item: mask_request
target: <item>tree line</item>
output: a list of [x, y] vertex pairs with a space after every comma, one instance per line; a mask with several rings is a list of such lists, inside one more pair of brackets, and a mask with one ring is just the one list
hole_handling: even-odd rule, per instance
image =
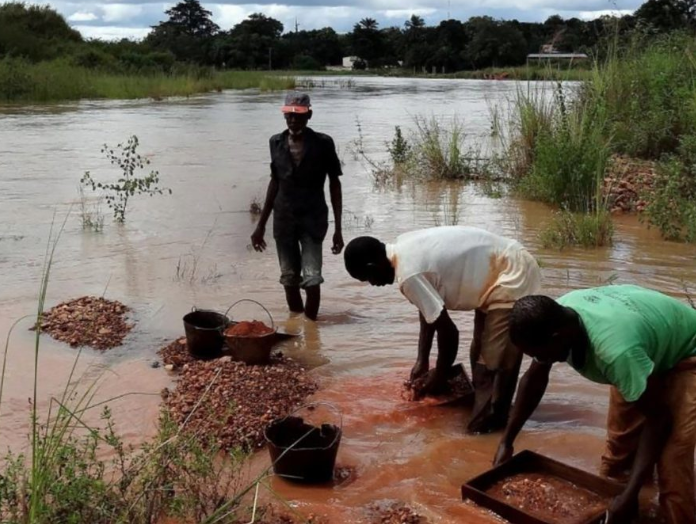
[[142, 41], [125, 39], [115, 42], [92, 40], [87, 41], [50, 7], [11, 3], [0, 5], [0, 58], [8, 56], [34, 61], [68, 58], [76, 65], [94, 68], [140, 70], [154, 69], [169, 70], [180, 63], [248, 70], [286, 69], [319, 70], [328, 65], [338, 65], [346, 55], [359, 57], [356, 68], [401, 67], [416, 70], [458, 71], [494, 67], [508, 67], [524, 64], [528, 53], [538, 53], [543, 45], [550, 45], [559, 52], [596, 52], [607, 38], [638, 31], [657, 34], [680, 30], [693, 30], [696, 25], [696, 0], [648, 0], [632, 15], [617, 17], [605, 16], [589, 21], [555, 15], [540, 23], [499, 20], [486, 16], [473, 17], [465, 21], [448, 19], [430, 27], [421, 17], [413, 15], [400, 27], [381, 27], [374, 18], [365, 18], [356, 23], [350, 32], [341, 34], [329, 27], [313, 30], [287, 31], [280, 21], [260, 13], [253, 14], [229, 30], [222, 30], [212, 19], [212, 13], [204, 8], [198, 0], [183, 0], [165, 12], [166, 18], [154, 27]]

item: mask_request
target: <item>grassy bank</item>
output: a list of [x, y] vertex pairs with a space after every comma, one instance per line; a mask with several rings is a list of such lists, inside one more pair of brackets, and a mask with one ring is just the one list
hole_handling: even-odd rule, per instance
[[[696, 38], [683, 34], [674, 34], [658, 39], [637, 36], [623, 47], [615, 47], [603, 61], [596, 61], [579, 91], [572, 94], [559, 85], [552, 94], [520, 89], [513, 106], [510, 135], [506, 137], [508, 171], [517, 179], [519, 191], [525, 196], [574, 212], [595, 213], [606, 211], [610, 206], [605, 194], [604, 181], [608, 174], [611, 156], [620, 155], [655, 161], [657, 174], [649, 189], [642, 190], [641, 196], [646, 202], [643, 219], [650, 225], [658, 228], [666, 239], [696, 241], [696, 58]], [[598, 231], [591, 238], [603, 238], [600, 228], [606, 229], [605, 220], [582, 221], [583, 229], [595, 223]], [[566, 239], [579, 238], [588, 235], [565, 235]], [[569, 224], [581, 224], [576, 220], [564, 222], [564, 228]]]
[[232, 71], [217, 71], [205, 68], [180, 68], [171, 73], [154, 72], [125, 74], [105, 72], [71, 65], [64, 61], [41, 62], [34, 64], [14, 59], [0, 60], [0, 102], [44, 102], [85, 99], [125, 99], [148, 98], [157, 99], [174, 96], [184, 96], [227, 89], [240, 89], [257, 88], [263, 90], [279, 90], [295, 88], [295, 79], [289, 76], [269, 75], [262, 72]]

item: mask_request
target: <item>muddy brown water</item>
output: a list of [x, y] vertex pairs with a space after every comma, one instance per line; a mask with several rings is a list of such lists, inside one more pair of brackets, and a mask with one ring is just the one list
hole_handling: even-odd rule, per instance
[[[59, 224], [73, 206], [56, 251], [46, 305], [85, 294], [104, 295], [133, 307], [136, 326], [123, 347], [104, 354], [83, 350], [76, 372], [86, 385], [99, 379], [98, 401], [110, 400], [119, 429], [130, 442], [137, 442], [154, 432], [160, 389], [172, 383], [164, 370], [151, 368], [158, 346], [183, 334], [182, 317], [194, 306], [223, 311], [239, 298], [252, 297], [266, 305], [279, 323], [291, 331], [303, 331], [303, 337], [283, 343], [282, 349], [313, 369], [323, 386], [316, 399], [335, 403], [343, 411], [344, 433], [337, 463], [355, 468], [355, 480], [331, 487], [311, 489], [274, 480], [272, 485], [298, 509], [329, 514], [337, 522], [357, 522], [363, 506], [377, 500], [404, 500], [435, 522], [496, 522], [496, 518], [458, 500], [461, 483], [489, 467], [499, 437], [464, 435], [466, 412], [454, 407], [435, 407], [401, 400], [401, 385], [415, 356], [418, 327], [416, 312], [393, 287], [372, 288], [348, 279], [340, 258], [325, 250], [325, 278], [321, 321], [315, 324], [287, 316], [279, 283], [275, 247], [260, 255], [247, 249], [254, 221], [247, 211], [252, 198], [263, 194], [268, 177], [268, 137], [284, 128], [279, 109], [281, 93], [233, 92], [160, 102], [85, 102], [36, 107], [0, 108], [0, 337], [3, 342], [14, 320], [35, 313], [43, 259], [52, 220]], [[571, 289], [609, 282], [638, 283], [681, 297], [684, 282], [696, 289], [696, 248], [662, 241], [632, 217], [618, 219], [615, 246], [604, 250], [542, 251], [536, 235], [552, 215], [545, 206], [512, 198], [490, 199], [476, 185], [422, 184], [376, 190], [364, 165], [352, 158], [348, 145], [358, 137], [356, 118], [360, 121], [367, 153], [378, 159], [397, 124], [411, 129], [413, 114], [433, 115], [439, 119], [462, 118], [471, 137], [485, 139], [491, 134], [490, 108], [514, 95], [518, 84], [505, 82], [358, 78], [351, 89], [332, 84], [312, 91], [315, 114], [311, 125], [334, 136], [344, 162], [345, 238], [369, 233], [386, 240], [412, 229], [454, 222], [479, 226], [521, 240], [542, 262], [545, 290], [554, 297]], [[590, 471], [598, 470], [607, 404], [607, 388], [588, 383], [566, 366], [558, 366], [552, 376], [550, 391], [518, 440], [517, 449], [528, 448]], [[102, 234], [81, 230], [77, 184], [86, 169], [97, 177], [109, 172], [100, 152], [102, 143], [115, 144], [137, 133], [144, 153], [173, 196], [133, 198], [124, 227], [111, 223], [105, 206], [106, 223]], [[34, 371], [33, 335], [25, 318], [11, 337], [0, 417], [0, 448], [25, 449]], [[43, 336], [41, 342], [38, 375], [38, 401], [43, 410], [63, 390], [77, 351]], [[472, 314], [454, 314], [462, 333], [461, 359], [467, 360]], [[245, 304], [235, 315], [264, 320], [263, 312]], [[269, 463], [266, 453], [254, 457], [260, 468]]]

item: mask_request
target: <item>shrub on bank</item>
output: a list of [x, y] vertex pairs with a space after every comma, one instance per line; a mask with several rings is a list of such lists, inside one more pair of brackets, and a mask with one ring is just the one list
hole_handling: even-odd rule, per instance
[[549, 225], [539, 233], [540, 240], [544, 248], [553, 248], [561, 250], [570, 247], [594, 248], [608, 246], [612, 244], [614, 229], [610, 214], [604, 210], [591, 213], [573, 213], [566, 210], [562, 210], [555, 213]]
[[677, 153], [668, 157], [663, 161], [659, 163], [653, 185], [649, 193], [642, 195], [647, 202], [645, 210], [645, 216], [649, 224], [659, 229], [663, 237], [669, 240], [683, 240], [689, 242], [696, 242], [696, 135], [683, 136]]

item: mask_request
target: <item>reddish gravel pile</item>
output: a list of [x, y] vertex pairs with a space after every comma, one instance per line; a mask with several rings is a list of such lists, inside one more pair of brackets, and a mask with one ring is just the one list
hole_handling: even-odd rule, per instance
[[171, 369], [177, 370], [186, 364], [196, 361], [188, 352], [186, 338], [182, 337], [157, 351], [166, 366], [171, 366]]
[[615, 156], [611, 162], [608, 175], [604, 180], [604, 191], [609, 203], [609, 207], [612, 213], [642, 212], [647, 204], [641, 197], [652, 187], [655, 176], [655, 163], [650, 161], [635, 159], [623, 156]]
[[101, 350], [110, 349], [121, 345], [125, 337], [131, 330], [133, 326], [125, 321], [129, 308], [118, 301], [113, 301], [98, 297], [86, 296], [62, 303], [43, 313], [40, 327], [42, 332], [47, 333], [55, 339], [68, 343], [73, 347], [89, 346]]
[[181, 424], [186, 421], [186, 430], [199, 435], [215, 436], [219, 445], [226, 449], [241, 447], [248, 449], [256, 449], [264, 445], [264, 429], [274, 419], [285, 416], [301, 404], [306, 398], [317, 390], [317, 385], [304, 369], [293, 361], [281, 355], [271, 356], [271, 364], [266, 366], [248, 366], [244, 363], [232, 361], [229, 357], [208, 361], [189, 360], [184, 338], [184, 345], [177, 341], [160, 351], [165, 358], [165, 363], [183, 362], [175, 391], [163, 390], [163, 396], [166, 407], [174, 420]]

